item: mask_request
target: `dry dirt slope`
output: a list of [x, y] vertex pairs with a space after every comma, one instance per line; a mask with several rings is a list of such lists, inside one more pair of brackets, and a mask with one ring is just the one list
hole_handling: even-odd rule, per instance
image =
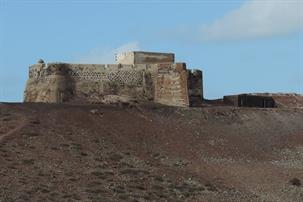
[[153, 105], [121, 106], [26, 104], [0, 104], [0, 201], [171, 201], [303, 201], [303, 186], [299, 184], [303, 179], [303, 109], [266, 109], [215, 107], [187, 109]]

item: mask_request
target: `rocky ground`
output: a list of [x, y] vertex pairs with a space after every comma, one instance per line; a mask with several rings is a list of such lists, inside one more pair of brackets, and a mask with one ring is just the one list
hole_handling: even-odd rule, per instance
[[224, 107], [178, 108], [147, 104], [133, 105], [79, 105], [35, 104], [0, 104], [0, 201], [6, 202], [15, 201], [191, 201], [303, 201], [303, 112], [302, 108], [265, 109]]

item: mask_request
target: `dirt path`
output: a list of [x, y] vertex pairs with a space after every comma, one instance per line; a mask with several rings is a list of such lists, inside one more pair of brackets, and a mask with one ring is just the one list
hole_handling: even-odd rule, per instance
[[21, 129], [25, 126], [26, 122], [26, 121], [25, 117], [22, 117], [18, 125], [18, 126], [11, 130], [5, 133], [0, 136], [0, 143], [7, 137], [13, 134]]

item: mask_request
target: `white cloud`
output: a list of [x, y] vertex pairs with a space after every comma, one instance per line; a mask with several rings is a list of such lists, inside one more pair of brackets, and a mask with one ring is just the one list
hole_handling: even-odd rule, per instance
[[80, 58], [77, 62], [78, 63], [100, 64], [108, 64], [115, 63], [115, 54], [117, 54], [123, 52], [132, 51], [136, 51], [140, 50], [139, 43], [137, 42], [131, 42], [124, 44], [116, 48], [98, 48], [94, 49], [88, 53], [88, 54], [81, 57]]
[[[303, 28], [303, 0], [252, 0], [246, 2], [239, 8], [228, 13], [222, 18], [217, 20], [211, 24], [202, 26], [201, 30], [202, 36], [202, 40], [233, 40], [265, 37], [281, 35], [297, 32]], [[201, 39], [201, 33], [199, 37]]]

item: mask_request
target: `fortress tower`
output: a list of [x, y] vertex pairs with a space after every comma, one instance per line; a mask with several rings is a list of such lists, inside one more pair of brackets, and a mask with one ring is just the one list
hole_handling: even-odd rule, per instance
[[109, 103], [121, 101], [125, 102], [133, 100], [140, 101], [151, 101], [167, 105], [176, 106], [182, 106], [186, 107], [199, 105], [203, 99], [202, 74], [201, 70], [187, 70], [185, 63], [175, 63], [175, 57], [173, 53], [159, 53], [136, 51], [117, 54], [116, 59], [117, 64], [83, 64], [51, 63], [45, 64], [42, 59], [36, 64], [30, 66], [29, 71], [29, 76], [24, 95], [24, 102], [38, 102], [59, 103], [68, 102], [73, 103], [77, 102], [86, 103]]

